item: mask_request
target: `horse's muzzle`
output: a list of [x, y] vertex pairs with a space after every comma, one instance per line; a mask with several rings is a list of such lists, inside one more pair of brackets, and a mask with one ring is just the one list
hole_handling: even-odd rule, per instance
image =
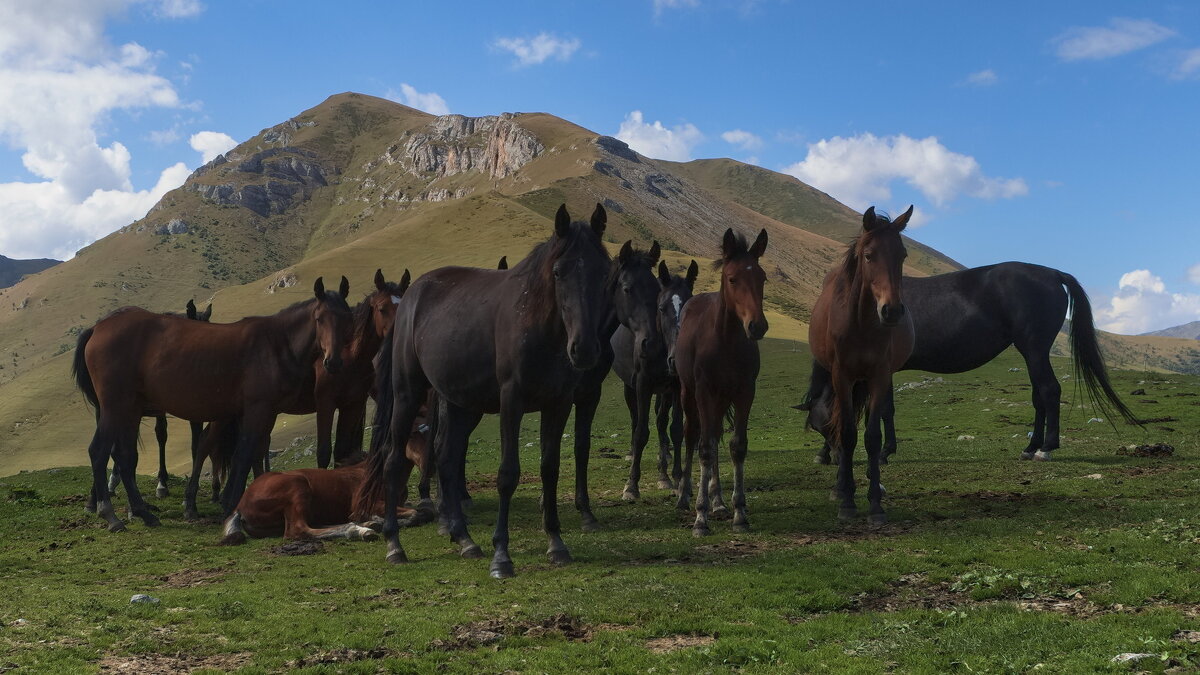
[[340, 356], [331, 357], [326, 357], [323, 361], [323, 366], [329, 373], [334, 374], [341, 370], [343, 363]]
[[745, 325], [745, 330], [748, 338], [755, 340], [759, 340], [763, 338], [767, 332], [768, 326], [768, 321], [765, 318], [748, 321]]
[[578, 370], [587, 370], [594, 366], [599, 359], [600, 350], [598, 340], [594, 338], [590, 339], [576, 340], [569, 341], [568, 349], [568, 356], [574, 368]]
[[880, 321], [886, 326], [896, 326], [905, 314], [906, 310], [905, 305], [901, 303], [895, 304], [884, 304], [880, 310]]

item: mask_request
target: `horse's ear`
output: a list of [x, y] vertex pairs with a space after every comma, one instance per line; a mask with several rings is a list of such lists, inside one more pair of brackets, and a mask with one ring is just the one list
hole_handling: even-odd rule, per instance
[[571, 219], [564, 202], [560, 207], [556, 213], [555, 220], [555, 232], [557, 236], [564, 238], [568, 236], [570, 231], [570, 227]]
[[186, 314], [187, 318], [193, 320], [197, 319], [197, 309], [193, 299], [189, 299], [186, 305]]
[[386, 286], [386, 281], [381, 269], [377, 269], [374, 278], [374, 282], [376, 286], [377, 290], [381, 291], [385, 290]]
[[737, 241], [736, 236], [732, 228], [727, 228], [727, 229], [723, 236], [722, 245], [722, 251], [723, 257], [726, 261], [736, 254], [737, 246]]
[[903, 231], [912, 216], [914, 212], [914, 206], [910, 205], [909, 209], [892, 221], [892, 224], [895, 228], [897, 232]]
[[597, 203], [590, 220], [591, 225], [593, 230], [598, 236], [602, 236], [606, 228], [607, 220], [607, 214], [602, 204]]
[[407, 290], [410, 285], [411, 281], [411, 276], [410, 271], [406, 268], [404, 272], [398, 285], [401, 296]]
[[875, 226], [877, 221], [875, 211], [873, 205], [864, 212], [863, 219], [863, 227], [864, 231], [871, 231]]
[[765, 252], [768, 240], [768, 234], [765, 228], [760, 231], [760, 233], [749, 250], [750, 254], [759, 259]]
[[213, 307], [211, 303], [206, 307], [206, 310], [202, 313], [198, 317], [200, 321], [208, 322], [211, 318]]
[[649, 264], [652, 268], [659, 259], [661, 255], [661, 248], [658, 242], [654, 240], [648, 253]]
[[508, 264], [506, 255], [501, 257], [498, 264], [497, 269], [500, 270], [508, 270]]
[[325, 300], [325, 288], [323, 282], [323, 277], [318, 277], [314, 284], [314, 293], [315, 297], [319, 300]]
[[339, 287], [339, 293], [343, 299], [347, 298], [349, 294], [350, 287], [348, 279], [342, 275]]
[[671, 276], [667, 265], [665, 261], [660, 261], [658, 265], [658, 278], [662, 286], [665, 287], [669, 284]]
[[695, 283], [698, 277], [699, 267], [696, 261], [692, 260], [688, 268], [686, 275], [686, 280], [690, 288], [694, 290]]
[[617, 258], [620, 263], [625, 263], [633, 253], [632, 240], [627, 240], [620, 249]]

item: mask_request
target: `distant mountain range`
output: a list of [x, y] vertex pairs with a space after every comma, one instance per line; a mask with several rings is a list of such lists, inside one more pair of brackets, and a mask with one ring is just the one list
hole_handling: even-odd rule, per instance
[[61, 262], [53, 259], [12, 259], [0, 254], [0, 288], [7, 288], [17, 283], [24, 276], [42, 271]]
[[1194, 321], [1189, 323], [1160, 330], [1147, 333], [1143, 335], [1183, 338], [1200, 340], [1200, 321]]

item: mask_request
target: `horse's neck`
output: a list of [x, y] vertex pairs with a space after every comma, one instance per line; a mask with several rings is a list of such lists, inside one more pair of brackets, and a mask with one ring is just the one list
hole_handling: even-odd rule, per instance
[[383, 336], [379, 335], [375, 329], [373, 319], [374, 309], [369, 306], [369, 298], [363, 301], [367, 306], [366, 310], [362, 311], [357, 307], [354, 313], [355, 323], [353, 327], [354, 338], [349, 350], [353, 361], [369, 360], [374, 357], [382, 343]]
[[740, 334], [744, 336], [744, 330], [741, 325], [741, 321], [733, 307], [726, 303], [723, 290], [717, 291], [717, 306], [716, 319], [718, 332], [724, 340], [735, 338]]
[[842, 276], [839, 292], [844, 299], [847, 309], [846, 317], [852, 326], [857, 328], [872, 327], [879, 322], [873, 306], [874, 299], [869, 290], [869, 285], [865, 284], [858, 273], [848, 276]]
[[278, 330], [285, 335], [290, 355], [296, 365], [303, 366], [309, 365], [316, 342], [316, 332], [309, 310], [309, 302], [316, 302], [311, 300], [307, 302], [276, 315]]

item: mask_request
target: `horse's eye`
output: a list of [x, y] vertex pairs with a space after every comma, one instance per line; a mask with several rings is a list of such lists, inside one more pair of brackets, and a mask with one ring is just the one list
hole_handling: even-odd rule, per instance
[[556, 266], [556, 267], [553, 268], [553, 274], [556, 279], [561, 277], [561, 272], [560, 268]]
[[873, 255], [868, 253], [864, 255], [864, 259], [868, 262], [871, 262], [873, 259]]
[[633, 287], [625, 285], [627, 286], [623, 286], [622, 290], [627, 294], [631, 294], [632, 292], [632, 288]]

